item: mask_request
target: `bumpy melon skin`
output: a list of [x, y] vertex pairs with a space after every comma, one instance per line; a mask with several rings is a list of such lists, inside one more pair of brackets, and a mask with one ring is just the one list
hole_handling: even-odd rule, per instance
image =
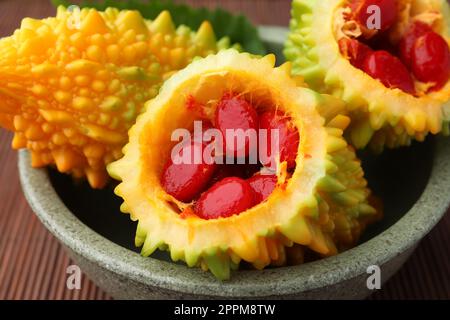
[[76, 177], [86, 176], [91, 186], [97, 188], [103, 187], [108, 178], [105, 165], [123, 156], [121, 150], [127, 139], [127, 132], [144, 106], [144, 102], [156, 95], [162, 82], [173, 72], [184, 67], [196, 56], [206, 56], [230, 45], [226, 37], [217, 43], [210, 23], [204, 22], [196, 33], [183, 25], [176, 29], [168, 12], [163, 12], [153, 21], [144, 20], [138, 11], [121, 11], [111, 8], [102, 13], [93, 9], [83, 9], [78, 12], [59, 7], [56, 17], [40, 20], [25, 18], [17, 31], [11, 36], [0, 40], [0, 125], [15, 132], [13, 144], [14, 149], [27, 148], [31, 151], [32, 165], [36, 168], [54, 163], [60, 172], [70, 173]]
[[[416, 98], [398, 89], [388, 89], [380, 82], [354, 67], [340, 53], [335, 34], [335, 12], [344, 5], [345, 0], [294, 0], [292, 4], [292, 18], [290, 24], [291, 31], [286, 44], [284, 52], [287, 59], [293, 62], [293, 73], [304, 77], [306, 82], [314, 89], [320, 92], [331, 94], [344, 100], [347, 104], [346, 111], [353, 121], [346, 134], [349, 141], [357, 148], [363, 148], [369, 144], [376, 151], [381, 152], [385, 146], [391, 148], [408, 145], [414, 140], [423, 141], [429, 133], [436, 134], [440, 132], [448, 134], [448, 120], [450, 116], [450, 81], [439, 91]], [[410, 3], [419, 13], [430, 8], [442, 13], [443, 21], [440, 26], [440, 33], [450, 42], [450, 9], [446, 0], [402, 0], [405, 4]]]
[[[114, 192], [124, 200], [121, 210], [131, 215], [131, 219], [139, 221], [136, 236], [136, 246], [143, 245], [142, 256], [148, 256], [158, 249], [169, 250], [173, 261], [183, 260], [189, 267], [198, 266], [211, 271], [218, 279], [229, 279], [231, 271], [237, 268], [242, 259], [260, 269], [270, 264], [281, 265], [286, 262], [286, 248], [297, 244], [307, 247], [323, 256], [335, 255], [340, 250], [354, 245], [366, 224], [377, 216], [377, 212], [368, 202], [369, 192], [360, 164], [353, 150], [342, 137], [343, 130], [349, 123], [348, 117], [339, 114], [343, 106], [341, 101], [331, 96], [317, 94], [309, 89], [298, 87], [298, 82], [290, 76], [290, 62], [275, 69], [275, 58], [272, 54], [262, 58], [239, 53], [234, 50], [226, 50], [194, 62], [165, 82], [158, 96], [147, 104], [147, 111], [138, 117], [136, 124], [129, 131], [130, 140], [124, 149], [124, 157], [108, 166], [110, 176], [121, 181]], [[296, 169], [285, 188], [277, 188], [266, 201], [238, 215], [226, 218], [206, 220], [195, 217], [181, 218], [168, 203], [178, 206], [182, 209], [186, 204], [180, 203], [164, 191], [160, 182], [161, 169], [175, 143], [169, 140], [172, 132], [176, 128], [192, 128], [192, 122], [199, 117], [185, 105], [187, 96], [192, 96], [203, 105], [214, 105], [224, 92], [239, 92], [256, 105], [275, 105], [289, 115], [299, 130], [301, 136]], [[320, 109], [325, 119], [320, 116], [316, 109]], [[284, 178], [280, 170], [279, 181]]]

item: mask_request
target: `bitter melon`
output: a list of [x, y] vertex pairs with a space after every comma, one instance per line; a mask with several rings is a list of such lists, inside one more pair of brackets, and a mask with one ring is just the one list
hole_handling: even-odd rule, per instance
[[[331, 94], [344, 100], [347, 105], [346, 111], [353, 121], [345, 135], [356, 148], [362, 148], [369, 144], [376, 151], [380, 151], [386, 146], [391, 148], [410, 144], [413, 139], [421, 141], [429, 134], [448, 133], [450, 86], [450, 57], [448, 45], [450, 41], [450, 10], [446, 0], [326, 0], [293, 0], [292, 8], [291, 30], [284, 50], [286, 58], [293, 62], [293, 74], [304, 76], [307, 83], [316, 90]], [[402, 41], [408, 37], [408, 33], [417, 24], [426, 26], [439, 44], [442, 55], [436, 52], [429, 57], [425, 57], [427, 63], [433, 57], [441, 60], [433, 66], [428, 65], [428, 76], [434, 77], [437, 73], [431, 70], [441, 68], [443, 75], [439, 88], [432, 90], [435, 83], [428, 83], [423, 75], [423, 71], [412, 68], [406, 58], [401, 61], [395, 57], [402, 48]], [[369, 16], [366, 11], [370, 13], [381, 13], [381, 25], [380, 30], [375, 29], [369, 30], [360, 18]], [[369, 69], [377, 67], [375, 63], [384, 59], [389, 62], [377, 71]], [[364, 60], [365, 50], [377, 50], [370, 60]], [[390, 78], [379, 80], [383, 74], [391, 72]], [[380, 7], [382, 12], [374, 11], [372, 4]], [[423, 47], [423, 38], [415, 45]]]
[[[323, 256], [329, 256], [354, 245], [365, 226], [379, 215], [368, 200], [370, 194], [362, 169], [353, 149], [342, 137], [343, 131], [349, 123], [349, 118], [340, 114], [344, 105], [341, 100], [298, 86], [301, 82], [291, 76], [291, 64], [287, 63], [275, 68], [275, 55], [259, 57], [229, 49], [196, 61], [166, 81], [157, 97], [147, 103], [146, 110], [129, 131], [130, 141], [124, 148], [124, 157], [108, 165], [108, 171], [114, 179], [121, 180], [114, 193], [123, 198], [122, 211], [130, 214], [132, 220], [139, 220], [135, 241], [137, 246], [142, 246], [142, 256], [150, 256], [156, 249], [169, 250], [173, 261], [183, 260], [190, 267], [198, 266], [211, 271], [218, 279], [229, 279], [231, 270], [236, 269], [241, 261], [245, 261], [260, 269], [270, 264], [281, 265], [286, 264], [286, 257], [299, 261], [298, 249], [307, 248]], [[176, 142], [172, 141], [172, 133], [179, 128], [192, 129], [194, 121], [209, 121], [217, 126], [213, 116], [230, 92], [254, 106], [259, 113], [274, 109], [288, 115], [300, 136], [293, 172], [286, 172], [286, 161], [279, 165], [277, 172], [278, 185], [265, 200], [237, 214], [217, 217], [206, 217], [196, 213], [195, 201], [202, 201], [206, 192], [192, 202], [183, 202], [166, 192], [161, 177]], [[209, 190], [233, 181], [243, 182], [237, 178], [225, 178]], [[206, 107], [206, 112], [193, 112], [192, 101]], [[223, 203], [231, 195], [223, 194]]]
[[127, 132], [143, 109], [144, 103], [156, 95], [162, 82], [173, 72], [184, 67], [196, 56], [205, 56], [229, 46], [229, 40], [224, 38], [217, 42], [210, 23], [205, 21], [195, 33], [185, 26], [174, 27], [169, 12], [163, 11], [154, 21], [144, 20], [138, 11], [110, 9], [101, 12], [94, 9], [69, 10], [59, 6], [57, 16], [41, 20], [25, 18], [12, 36], [0, 40], [0, 125], [15, 132], [12, 145], [15, 149], [26, 148], [30, 150], [33, 168], [54, 164], [60, 172], [69, 173], [76, 177], [86, 177], [93, 188], [103, 187], [107, 180], [106, 165], [122, 156], [122, 147], [128, 140]]

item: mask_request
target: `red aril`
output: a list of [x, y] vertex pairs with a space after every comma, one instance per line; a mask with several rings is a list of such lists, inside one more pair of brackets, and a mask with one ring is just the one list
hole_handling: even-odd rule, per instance
[[[197, 141], [191, 141], [191, 143], [187, 144], [180, 149], [179, 156], [189, 155], [185, 157], [190, 160], [179, 163], [170, 158], [165, 165], [160, 179], [162, 186], [166, 192], [180, 201], [187, 202], [191, 201], [202, 192], [212, 176], [216, 167], [215, 163], [208, 164], [204, 161], [203, 156], [204, 144]], [[194, 161], [194, 155], [197, 151], [200, 156], [200, 161]]]
[[[227, 93], [222, 97], [217, 106], [215, 117], [215, 127], [220, 130], [223, 136], [225, 149], [228, 156], [237, 156], [239, 155], [248, 156], [251, 147], [257, 147], [258, 114], [253, 106], [243, 98]], [[250, 136], [254, 132], [255, 141], [253, 141], [254, 146], [250, 142], [249, 136], [245, 135], [246, 131]], [[232, 139], [227, 139], [227, 131], [234, 134], [231, 135]], [[238, 138], [243, 138], [242, 141]]]
[[447, 43], [443, 37], [434, 32], [429, 32], [416, 40], [412, 54], [412, 69], [415, 76], [419, 81], [426, 82], [435, 83], [432, 89], [435, 90], [440, 88], [445, 85], [449, 78], [450, 74], [450, 51]]
[[[290, 118], [283, 113], [278, 111], [267, 111], [260, 115], [260, 119], [259, 128], [266, 130], [267, 136], [266, 141], [260, 141], [260, 147], [262, 143], [266, 143], [267, 159], [260, 158], [261, 163], [265, 166], [270, 166], [274, 165], [275, 157], [279, 152], [280, 162], [287, 161], [288, 168], [294, 168], [300, 139], [297, 128], [293, 125]], [[279, 151], [272, 155], [272, 130], [278, 129], [279, 141]]]
[[250, 208], [254, 205], [254, 196], [253, 191], [248, 182], [240, 178], [234, 177], [228, 177], [218, 182], [202, 194], [196, 203], [194, 209], [197, 216], [207, 220], [223, 217], [223, 218], [238, 214]]
[[367, 56], [363, 66], [363, 71], [372, 77], [379, 80], [388, 88], [398, 88], [403, 91], [410, 94], [414, 94], [414, 82], [408, 70], [398, 58], [386, 51], [380, 50], [372, 53]]
[[419, 37], [427, 33], [432, 31], [431, 27], [424, 23], [417, 21], [411, 25], [399, 43], [399, 56], [403, 63], [409, 68], [411, 68], [412, 54], [415, 43]]
[[269, 197], [275, 188], [277, 183], [277, 175], [267, 175], [257, 174], [247, 180], [253, 190], [254, 194], [255, 201], [255, 205], [260, 203]]
[[359, 69], [362, 69], [365, 59], [368, 54], [372, 53], [372, 49], [366, 45], [355, 39], [341, 38], [338, 42], [341, 54], [348, 59], [353, 66]]
[[385, 31], [391, 27], [395, 23], [397, 19], [397, 5], [396, 0], [352, 0], [350, 3], [350, 7], [352, 11], [352, 15], [355, 20], [365, 28], [368, 29], [368, 20], [374, 13], [371, 11], [368, 12], [368, 8], [371, 6], [377, 6], [380, 10], [380, 31]]

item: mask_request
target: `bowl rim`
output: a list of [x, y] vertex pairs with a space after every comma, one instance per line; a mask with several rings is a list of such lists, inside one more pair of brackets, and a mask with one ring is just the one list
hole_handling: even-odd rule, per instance
[[[25, 196], [31, 207], [42, 222], [55, 237], [73, 252], [113, 273], [145, 285], [171, 291], [181, 295], [200, 296], [210, 296], [226, 298], [247, 297], [271, 297], [296, 294], [324, 287], [332, 286], [367, 273], [367, 267], [373, 265], [381, 266], [400, 254], [411, 248], [430, 231], [446, 212], [450, 201], [450, 170], [447, 160], [450, 156], [450, 140], [437, 136], [431, 175], [421, 196], [409, 211], [391, 227], [369, 240], [351, 249], [332, 257], [298, 266], [285, 267], [255, 271], [235, 271], [229, 281], [220, 282], [211, 275], [198, 269], [149, 257], [145, 259], [137, 253], [123, 247], [100, 235], [85, 225], [66, 207], [53, 188], [46, 169], [33, 169], [30, 165], [30, 153], [25, 150], [20, 150], [18, 160], [20, 179]], [[265, 32], [264, 40], [269, 43], [279, 43], [280, 35], [286, 33], [286, 28], [275, 28], [273, 32]], [[267, 31], [271, 28], [263, 27]]]
[[450, 172], [447, 159], [450, 154], [450, 139], [437, 138], [434, 161], [430, 178], [420, 198], [404, 216], [389, 228], [366, 242], [335, 256], [301, 265], [262, 270], [233, 272], [230, 281], [220, 282], [211, 275], [198, 269], [149, 257], [145, 258], [134, 252], [119, 245], [100, 235], [81, 222], [64, 204], [57, 194], [50, 181], [47, 169], [35, 169], [30, 166], [30, 156], [28, 151], [20, 150], [18, 160], [20, 179], [25, 196], [34, 212], [51, 233], [69, 249], [86, 259], [114, 273], [143, 284], [184, 294], [223, 297], [265, 297], [296, 294], [315, 289], [334, 285], [366, 273], [368, 266], [375, 265], [379, 266], [412, 247], [430, 231], [446, 212], [450, 199]]

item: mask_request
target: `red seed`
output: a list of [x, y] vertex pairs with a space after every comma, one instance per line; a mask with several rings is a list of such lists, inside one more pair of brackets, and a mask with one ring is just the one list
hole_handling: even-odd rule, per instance
[[[222, 97], [217, 106], [215, 117], [215, 127], [220, 130], [224, 139], [224, 144], [227, 154], [227, 155], [234, 156], [242, 155], [247, 156], [251, 152], [250, 147], [257, 147], [256, 144], [257, 140], [258, 116], [254, 107], [243, 98], [227, 93]], [[245, 132], [251, 133], [252, 130], [255, 134], [254, 146], [250, 144], [250, 140], [248, 136], [240, 136], [245, 139], [240, 144], [238, 138], [236, 135], [232, 141], [227, 141], [226, 137], [227, 129], [236, 130], [241, 129]]]
[[268, 160], [260, 159], [262, 164], [265, 166], [273, 166], [275, 159], [275, 157], [278, 153], [272, 155], [271, 146], [272, 148], [272, 130], [277, 129], [279, 134], [280, 162], [287, 161], [288, 168], [294, 168], [300, 139], [297, 128], [291, 123], [291, 119], [281, 112], [269, 111], [260, 115], [260, 123], [259, 128], [267, 130], [266, 148], [267, 152]]
[[412, 57], [414, 46], [418, 38], [422, 36], [427, 33], [432, 31], [431, 27], [421, 22], [414, 22], [409, 28], [399, 43], [399, 56], [403, 63], [409, 68], [411, 68]]
[[449, 78], [450, 74], [450, 51], [446, 40], [438, 34], [434, 32], [429, 32], [417, 39], [413, 49], [412, 58], [412, 69], [415, 76], [419, 81], [426, 82], [435, 83], [435, 86], [431, 89], [434, 90], [439, 89], [445, 85]]
[[[182, 147], [179, 153], [180, 156], [189, 155], [187, 163], [174, 163], [172, 157], [168, 160], [164, 167], [161, 177], [161, 184], [165, 191], [180, 201], [187, 202], [191, 201], [202, 192], [205, 187], [212, 176], [216, 167], [215, 163], [207, 164], [203, 158], [203, 150], [205, 145], [197, 141], [190, 141], [192, 142]], [[197, 151], [200, 155], [200, 163], [196, 165], [194, 155]]]
[[341, 54], [348, 59], [353, 66], [357, 68], [362, 69], [366, 56], [373, 52], [371, 48], [366, 45], [355, 39], [341, 38], [338, 42]]
[[260, 203], [269, 197], [275, 188], [277, 183], [277, 175], [264, 175], [258, 174], [247, 180], [253, 190], [255, 199], [255, 205]]
[[381, 51], [376, 51], [366, 57], [362, 70], [372, 77], [379, 80], [388, 88], [398, 88], [407, 93], [414, 94], [414, 84], [411, 76], [408, 70], [398, 58], [386, 51], [380, 50]]
[[350, 7], [352, 11], [353, 17], [360, 24], [364, 27], [368, 29], [368, 20], [374, 14], [371, 10], [368, 14], [368, 7], [376, 5], [380, 10], [380, 21], [381, 19], [380, 31], [386, 31], [396, 22], [397, 18], [397, 5], [396, 0], [351, 0]]
[[224, 218], [241, 213], [254, 205], [254, 194], [248, 182], [240, 178], [234, 177], [230, 177], [222, 180], [213, 185], [212, 187], [201, 195], [194, 208], [195, 212], [199, 217], [207, 220], [222, 217]]

